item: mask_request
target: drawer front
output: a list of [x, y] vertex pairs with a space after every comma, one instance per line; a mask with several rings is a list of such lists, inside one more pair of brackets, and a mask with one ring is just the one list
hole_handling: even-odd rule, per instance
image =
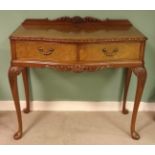
[[139, 60], [140, 58], [140, 43], [104, 43], [102, 44], [92, 44], [82, 45], [80, 51], [80, 60], [83, 61], [109, 61], [126, 60]]
[[48, 61], [64, 61], [62, 62], [75, 61], [76, 59], [76, 45], [70, 44], [52, 43], [48, 42], [30, 41], [17, 41], [16, 44], [16, 59], [21, 60], [31, 60]]

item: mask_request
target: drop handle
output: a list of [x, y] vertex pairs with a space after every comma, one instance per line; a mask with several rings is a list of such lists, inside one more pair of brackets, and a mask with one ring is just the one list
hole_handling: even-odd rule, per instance
[[43, 55], [47, 56], [52, 54], [55, 50], [56, 49], [51, 48], [47, 50], [45, 50], [42, 48], [38, 48], [38, 52]]
[[120, 49], [116, 48], [112, 49], [114, 50], [108, 50], [105, 48], [103, 48], [102, 51], [105, 55], [110, 57], [111, 56], [117, 55], [115, 54], [120, 51], [118, 50]]

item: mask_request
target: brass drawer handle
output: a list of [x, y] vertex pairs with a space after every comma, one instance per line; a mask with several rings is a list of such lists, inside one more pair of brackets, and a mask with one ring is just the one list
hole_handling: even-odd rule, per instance
[[117, 55], [115, 54], [120, 50], [117, 48], [115, 48], [111, 51], [109, 51], [105, 48], [103, 48], [102, 51], [105, 55], [110, 57], [111, 56]]
[[51, 48], [46, 51], [42, 48], [40, 48], [38, 49], [39, 53], [40, 53], [46, 56], [49, 55], [51, 55], [55, 50], [52, 48]]

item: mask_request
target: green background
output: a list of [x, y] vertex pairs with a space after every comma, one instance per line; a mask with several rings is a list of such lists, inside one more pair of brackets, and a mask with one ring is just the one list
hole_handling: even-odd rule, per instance
[[[148, 37], [148, 41], [146, 47], [145, 59], [146, 67], [148, 72], [148, 76], [142, 100], [144, 101], [151, 102], [155, 101], [155, 11], [91, 11], [77, 11], [79, 10], [71, 11], [60, 11], [0, 11], [0, 100], [12, 100], [11, 94], [8, 81], [7, 74], [8, 69], [10, 64], [10, 48], [8, 36], [22, 23], [24, 19], [29, 18], [47, 18], [51, 19], [56, 18], [62, 16], [91, 16], [96, 17], [102, 19], [108, 18], [119, 19], [128, 19], [142, 32]], [[31, 100], [45, 100], [47, 101], [52, 100], [56, 100], [93, 101], [118, 101], [122, 99], [122, 95], [124, 80], [124, 69], [107, 69], [91, 73], [74, 73], [68, 72], [64, 73], [60, 72], [50, 69], [31, 69], [29, 78], [30, 80], [30, 84]], [[131, 82], [129, 91], [128, 100], [133, 101], [136, 87], [136, 79], [133, 75]], [[23, 84], [21, 78], [19, 77], [19, 88], [20, 96], [23, 101], [24, 98]]]

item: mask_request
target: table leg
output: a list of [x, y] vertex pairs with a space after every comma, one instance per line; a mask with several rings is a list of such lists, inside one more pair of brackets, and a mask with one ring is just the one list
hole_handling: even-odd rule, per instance
[[128, 114], [128, 110], [126, 108], [126, 102], [128, 91], [130, 81], [132, 73], [132, 70], [129, 68], [127, 68], [126, 71], [125, 80], [125, 84], [124, 93], [123, 102], [122, 113], [124, 114]]
[[22, 74], [24, 86], [25, 91], [26, 103], [26, 107], [23, 111], [25, 112], [23, 113], [29, 113], [30, 111], [30, 106], [29, 93], [29, 88], [28, 75], [28, 68], [24, 68], [22, 71]]
[[21, 138], [22, 136], [22, 121], [21, 112], [19, 98], [18, 90], [17, 81], [17, 77], [21, 72], [23, 68], [17, 67], [11, 66], [13, 67], [10, 67], [8, 74], [10, 85], [11, 89], [14, 102], [16, 110], [17, 117], [18, 123], [18, 129], [16, 133], [14, 135], [14, 139], [16, 139], [16, 140]]
[[138, 140], [140, 137], [140, 135], [136, 132], [135, 127], [136, 120], [137, 116], [138, 110], [140, 103], [143, 91], [146, 79], [147, 73], [146, 74], [146, 69], [143, 67], [137, 67], [139, 68], [134, 68], [133, 71], [134, 73], [137, 77], [137, 85], [136, 96], [135, 98], [133, 111], [131, 123], [131, 134], [132, 138]]

